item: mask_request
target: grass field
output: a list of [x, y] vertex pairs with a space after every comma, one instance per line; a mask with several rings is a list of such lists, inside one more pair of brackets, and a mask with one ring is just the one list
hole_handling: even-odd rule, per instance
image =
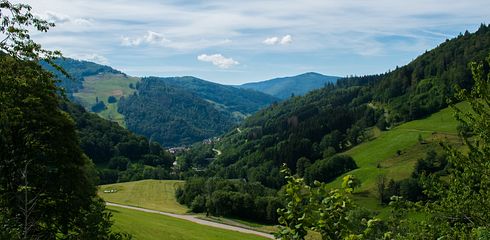
[[[434, 147], [438, 147], [438, 143], [442, 141], [447, 141], [453, 144], [458, 144], [459, 142], [456, 129], [458, 122], [453, 118], [453, 109], [447, 108], [424, 119], [412, 121], [398, 126], [388, 131], [381, 132], [375, 139], [357, 146], [344, 153], [353, 157], [359, 168], [345, 174], [329, 184], [332, 187], [339, 188], [341, 185], [341, 180], [344, 175], [352, 174], [359, 178], [362, 182], [361, 188], [357, 189], [354, 198], [364, 206], [373, 209], [378, 209], [375, 193], [375, 184], [377, 176], [381, 175], [385, 175], [387, 179], [401, 180], [410, 176], [418, 159], [423, 158], [428, 150]], [[467, 104], [463, 103], [457, 106], [466, 110]], [[424, 140], [424, 144], [419, 143], [419, 136]]]
[[225, 239], [256, 240], [263, 240], [264, 238], [258, 236], [231, 231], [202, 225], [183, 220], [162, 215], [115, 207], [109, 207], [115, 221], [113, 228], [116, 231], [131, 233], [134, 239], [141, 240], [159, 240], [163, 239], [168, 240], [208, 240]]
[[[100, 186], [98, 194], [106, 201], [121, 204], [168, 212], [173, 213], [185, 213], [189, 210], [184, 206], [179, 204], [175, 198], [175, 189], [184, 183], [183, 181], [171, 180], [144, 180], [140, 181], [122, 183], [105, 185]], [[111, 193], [104, 193], [105, 190], [117, 190], [117, 192]]]
[[121, 74], [101, 74], [99, 75], [92, 76], [84, 78], [83, 86], [84, 88], [74, 95], [81, 103], [85, 108], [89, 108], [96, 103], [96, 98], [105, 103], [107, 107], [107, 109], [99, 113], [100, 116], [106, 119], [118, 122], [120, 125], [124, 125], [124, 116], [117, 112], [117, 102], [115, 103], [109, 104], [107, 100], [109, 96], [114, 96], [119, 100], [121, 96], [127, 96], [131, 94], [136, 90], [129, 88], [129, 84], [131, 83], [135, 84], [140, 79], [135, 77], [128, 77]]

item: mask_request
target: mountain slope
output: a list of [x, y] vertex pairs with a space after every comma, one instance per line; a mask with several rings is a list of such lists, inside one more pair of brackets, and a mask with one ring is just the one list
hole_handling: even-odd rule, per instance
[[[63, 87], [70, 99], [82, 105], [86, 110], [94, 112], [106, 119], [117, 122], [122, 126], [128, 125], [129, 129], [137, 133], [142, 134], [167, 146], [173, 146], [191, 143], [219, 135], [251, 114], [279, 99], [260, 92], [232, 87], [214, 83], [191, 77], [158, 78], [154, 77], [146, 78], [140, 83], [140, 78], [130, 76], [109, 67], [89, 62], [70, 59], [59, 59], [55, 62], [65, 69], [73, 79], [68, 78], [46, 64], [42, 63], [45, 68], [53, 72], [60, 81], [59, 85]], [[157, 88], [151, 89], [150, 85]], [[165, 86], [160, 87], [160, 83]]]
[[298, 96], [303, 95], [308, 92], [312, 90], [324, 87], [328, 83], [334, 83], [340, 77], [331, 76], [327, 76], [312, 72], [290, 77], [277, 78], [269, 80], [258, 82], [248, 83], [238, 86], [239, 88], [250, 89], [256, 90], [279, 98], [284, 99], [288, 98], [292, 95]]
[[47, 70], [55, 74], [55, 77], [60, 80], [58, 85], [64, 89], [68, 96], [72, 96], [72, 94], [77, 92], [83, 88], [83, 82], [85, 77], [92, 76], [100, 74], [108, 73], [115, 74], [122, 74], [121, 72], [112, 68], [108, 66], [102, 65], [87, 61], [76, 60], [74, 59], [67, 58], [63, 59], [57, 59], [53, 62], [67, 71], [72, 79], [68, 78], [63, 74], [44, 61], [40, 62], [41, 66]]
[[436, 48], [423, 54], [410, 63], [393, 71], [378, 75], [341, 79], [334, 85], [330, 85], [301, 97], [294, 97], [258, 112], [250, 117], [236, 130], [229, 132], [213, 147], [223, 152], [209, 167], [209, 174], [229, 178], [244, 178], [250, 181], [258, 181], [270, 187], [281, 187], [282, 177], [277, 169], [285, 162], [293, 171], [316, 171], [320, 164], [326, 165], [336, 155], [344, 152], [359, 144], [372, 138], [369, 128], [376, 126], [383, 130], [410, 120], [422, 118], [447, 106], [446, 100], [455, 94], [454, 85], [467, 89], [473, 84], [468, 66], [469, 61], [482, 61], [490, 53], [490, 27], [483, 24], [475, 34], [466, 33], [441, 44]]
[[243, 114], [250, 114], [255, 112], [267, 105], [271, 103], [280, 100], [272, 96], [256, 91], [244, 89], [237, 89], [233, 87], [219, 84], [193, 77], [188, 76], [184, 77], [157, 78], [170, 86], [179, 87], [195, 93], [202, 98], [226, 107], [229, 112], [237, 112]]
[[233, 88], [191, 77], [175, 78], [164, 78], [151, 77], [142, 79], [137, 85], [137, 93], [121, 99], [118, 104], [119, 112], [126, 116], [127, 129], [146, 136], [167, 146], [174, 146], [188, 144], [222, 134], [240, 121], [243, 117], [264, 107], [278, 99], [258, 92]]
[[167, 179], [171, 178], [171, 167], [175, 158], [165, 151], [158, 143], [149, 141], [145, 138], [134, 134], [115, 123], [88, 112], [81, 106], [65, 100], [61, 105], [61, 109], [67, 112], [74, 119], [80, 140], [81, 147], [84, 152], [95, 164], [98, 168], [98, 173], [101, 183], [110, 183], [139, 180], [148, 178], [159, 179]]

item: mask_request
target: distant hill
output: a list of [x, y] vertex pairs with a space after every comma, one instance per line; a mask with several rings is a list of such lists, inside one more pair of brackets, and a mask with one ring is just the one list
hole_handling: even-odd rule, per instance
[[179, 77], [167, 78], [149, 77], [136, 84], [137, 93], [127, 97], [122, 97], [118, 105], [119, 112], [125, 116], [127, 126], [129, 130], [141, 134], [161, 143], [166, 146], [172, 146], [189, 144], [222, 134], [240, 121], [246, 116], [278, 100], [271, 96], [259, 92], [241, 89], [209, 82], [193, 77]]
[[40, 63], [42, 67], [55, 74], [55, 75], [60, 81], [58, 85], [63, 88], [64, 88], [66, 93], [70, 96], [83, 88], [83, 82], [85, 77], [101, 74], [107, 73], [116, 74], [121, 74], [123, 73], [110, 67], [87, 61], [86, 61], [67, 58], [63, 59], [58, 59], [53, 61], [58, 65], [67, 71], [73, 79], [68, 79], [67, 77], [50, 65], [44, 61]]
[[255, 90], [283, 99], [289, 98], [292, 95], [298, 96], [303, 95], [308, 92], [312, 90], [324, 87], [328, 83], [334, 83], [341, 77], [332, 76], [328, 76], [312, 72], [290, 77], [277, 78], [269, 80], [258, 82], [248, 83], [238, 86], [240, 88], [251, 89]]
[[267, 105], [280, 99], [258, 91], [243, 89], [237, 89], [233, 87], [219, 84], [207, 81], [197, 78], [189, 76], [184, 77], [179, 77], [157, 78], [161, 81], [171, 86], [182, 88], [195, 93], [202, 98], [225, 107], [227, 111], [237, 113], [235, 114], [247, 115], [255, 112]]
[[42, 62], [43, 67], [53, 72], [60, 81], [59, 86], [63, 87], [66, 93], [71, 100], [80, 104], [88, 111], [94, 112], [106, 119], [116, 122], [134, 132], [148, 137], [166, 146], [174, 146], [184, 144], [189, 144], [222, 134], [232, 126], [238, 123], [247, 116], [280, 99], [257, 91], [237, 88], [210, 82], [192, 77], [173, 77], [165, 78], [151, 77], [142, 79], [135, 77], [131, 77], [110, 67], [90, 62], [70, 59], [59, 59], [54, 61], [70, 74], [71, 80], [47, 64]]

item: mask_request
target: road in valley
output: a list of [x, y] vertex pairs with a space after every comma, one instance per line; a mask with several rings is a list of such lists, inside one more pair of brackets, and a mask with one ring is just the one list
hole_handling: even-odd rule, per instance
[[189, 221], [199, 224], [223, 229], [256, 235], [271, 239], [275, 239], [273, 235], [267, 233], [256, 231], [250, 229], [234, 226], [218, 223], [201, 219], [196, 216], [192, 215], [176, 214], [147, 209], [143, 208], [124, 205], [114, 203], [106, 202], [106, 206], [112, 206], [124, 208], [143, 212], [159, 214], [172, 217]]

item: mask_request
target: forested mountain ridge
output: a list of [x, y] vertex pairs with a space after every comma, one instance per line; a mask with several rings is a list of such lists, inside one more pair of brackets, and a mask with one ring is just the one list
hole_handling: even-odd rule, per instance
[[165, 78], [149, 77], [143, 79], [136, 85], [137, 93], [120, 100], [118, 106], [119, 111], [125, 116], [128, 129], [148, 137], [167, 146], [173, 146], [185, 144], [189, 144], [222, 134], [240, 121], [246, 115], [258, 110], [276, 100], [275, 98], [258, 92], [253, 91], [236, 89], [232, 87], [213, 83], [191, 77], [175, 78]]
[[279, 100], [279, 99], [268, 94], [265, 94], [259, 91], [243, 89], [237, 89], [233, 87], [225, 85], [214, 83], [190, 76], [183, 77], [157, 78], [160, 80], [171, 86], [180, 87], [193, 92], [202, 98], [213, 102], [223, 106], [230, 112], [236, 112], [243, 115], [247, 115], [255, 112], [267, 105]]
[[171, 77], [167, 78], [149, 77], [143, 79], [132, 77], [109, 67], [90, 62], [76, 60], [68, 59], [58, 59], [54, 62], [61, 67], [70, 75], [71, 79], [65, 76], [46, 63], [42, 63], [43, 67], [54, 73], [59, 80], [59, 85], [64, 88], [69, 98], [85, 107], [89, 111], [94, 112], [106, 119], [117, 122], [122, 126], [126, 126], [132, 131], [146, 136], [167, 146], [174, 146], [184, 144], [189, 144], [224, 133], [232, 126], [242, 121], [245, 117], [274, 102], [279, 101], [279, 99], [257, 91], [242, 89], [210, 82], [192, 77]]
[[335, 83], [335, 81], [341, 77], [333, 76], [328, 76], [313, 72], [308, 72], [300, 75], [288, 77], [276, 78], [264, 81], [247, 83], [238, 86], [236, 87], [247, 89], [252, 89], [274, 96], [279, 98], [284, 99], [291, 97], [292, 95], [297, 96], [303, 95], [312, 90], [324, 87], [328, 83]]
[[[472, 86], [471, 72], [468, 67], [468, 62], [484, 60], [490, 50], [490, 26], [482, 25], [476, 33], [466, 33], [441, 44], [436, 48], [423, 54], [407, 65], [385, 74], [339, 79], [336, 84], [330, 84], [321, 89], [313, 91], [302, 97], [294, 97], [262, 110], [250, 117], [239, 127], [240, 131], [229, 132], [214, 147], [222, 150], [222, 154], [208, 167], [208, 174], [228, 178], [244, 178], [250, 181], [258, 181], [268, 186], [276, 188], [282, 186], [282, 178], [279, 173], [279, 166], [285, 163], [294, 171], [316, 171], [321, 168], [327, 171], [333, 166], [350, 166], [349, 160], [334, 160], [334, 156], [370, 138], [368, 128], [374, 126], [383, 130], [401, 122], [424, 117], [447, 106], [446, 100], [455, 94], [454, 85], [467, 89]], [[189, 161], [197, 161], [191, 157]]]

